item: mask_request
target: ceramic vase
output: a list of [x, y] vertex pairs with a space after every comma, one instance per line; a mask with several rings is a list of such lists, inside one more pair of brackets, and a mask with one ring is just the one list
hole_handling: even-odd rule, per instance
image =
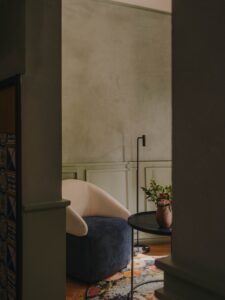
[[156, 219], [160, 228], [170, 228], [172, 224], [172, 209], [171, 205], [167, 205], [165, 206], [157, 206], [156, 217]]

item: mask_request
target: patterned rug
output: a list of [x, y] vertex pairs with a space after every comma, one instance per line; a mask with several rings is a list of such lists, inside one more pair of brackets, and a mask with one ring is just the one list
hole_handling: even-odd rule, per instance
[[[86, 294], [86, 299], [97, 300], [125, 300], [130, 292], [131, 284], [131, 265], [129, 264], [126, 268], [112, 276], [107, 278], [88, 288]], [[159, 280], [163, 280], [163, 272], [155, 266], [155, 259], [161, 257], [157, 256], [150, 256], [143, 254], [137, 254], [134, 259], [134, 286], [146, 281]], [[134, 292], [133, 299], [136, 300], [155, 300], [154, 291], [155, 290], [163, 287], [163, 282], [156, 282], [154, 283], [149, 283], [141, 286]]]

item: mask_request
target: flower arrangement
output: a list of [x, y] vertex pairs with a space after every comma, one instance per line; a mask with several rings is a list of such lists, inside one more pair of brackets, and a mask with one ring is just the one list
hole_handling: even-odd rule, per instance
[[151, 180], [150, 183], [149, 187], [142, 187], [142, 189], [145, 193], [147, 199], [154, 202], [158, 208], [160, 205], [160, 207], [171, 206], [172, 198], [172, 187], [173, 186], [169, 185], [164, 186], [157, 184], [155, 180]]

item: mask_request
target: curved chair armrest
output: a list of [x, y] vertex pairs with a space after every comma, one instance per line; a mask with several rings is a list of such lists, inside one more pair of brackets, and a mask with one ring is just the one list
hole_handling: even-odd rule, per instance
[[73, 235], [78, 236], [83, 236], [87, 235], [88, 231], [88, 227], [86, 223], [82, 217], [77, 213], [75, 211], [72, 207], [67, 207], [66, 212], [66, 232]]
[[97, 215], [109, 217], [118, 217], [127, 220], [130, 215], [130, 214], [129, 210], [124, 207], [119, 201], [109, 194], [103, 190], [97, 187], [92, 185], [92, 188], [95, 195], [93, 197], [92, 195], [91, 204], [91, 215]]

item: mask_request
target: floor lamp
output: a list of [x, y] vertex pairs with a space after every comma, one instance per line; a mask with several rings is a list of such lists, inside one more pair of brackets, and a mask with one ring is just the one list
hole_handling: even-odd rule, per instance
[[[144, 135], [137, 137], [137, 166], [136, 173], [137, 171], [136, 178], [136, 212], [139, 213], [139, 145], [140, 145], [139, 141], [141, 140], [142, 142], [142, 146], [145, 147], [146, 145], [146, 136]], [[140, 244], [139, 241], [139, 233], [137, 230], [137, 242], [135, 246], [136, 247], [138, 247], [138, 251], [140, 251], [139, 248], [141, 248], [141, 252], [145, 252], [149, 251], [149, 247], [143, 244]]]

